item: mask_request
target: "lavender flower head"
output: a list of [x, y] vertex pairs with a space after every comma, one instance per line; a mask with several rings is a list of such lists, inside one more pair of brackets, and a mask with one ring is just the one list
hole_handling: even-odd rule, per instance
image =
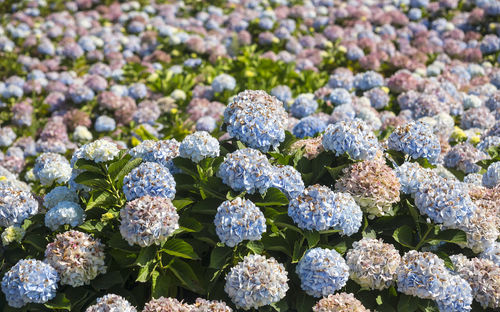
[[66, 158], [61, 155], [53, 153], [42, 153], [36, 160], [34, 168], [34, 173], [36, 178], [39, 179], [41, 184], [48, 186], [52, 185], [54, 182], [59, 184], [68, 182], [71, 176], [71, 168], [70, 164]]
[[327, 187], [315, 184], [306, 188], [302, 194], [295, 198], [291, 199], [288, 210], [288, 214], [297, 225], [300, 228], [308, 230], [315, 230], [319, 231], [333, 229], [339, 230], [345, 235], [351, 235], [357, 232], [361, 225], [362, 215], [361, 209], [355, 202], [351, 195], [344, 193], [335, 193]]
[[158, 245], [166, 241], [167, 239], [179, 226], [178, 222], [179, 216], [170, 199], [162, 197], [152, 197], [147, 195], [128, 202], [124, 208], [120, 210], [120, 232], [123, 238], [131, 245], [136, 244], [142, 247], [146, 247], [154, 244]]
[[145, 140], [135, 147], [129, 150], [129, 154], [134, 158], [142, 158], [146, 162], [154, 162], [164, 166], [165, 167], [170, 170], [171, 173], [175, 173], [177, 170], [173, 164], [172, 159], [179, 156], [179, 150], [180, 144], [177, 140], [173, 139], [167, 140], [161, 140], [157, 141], [151, 140]]
[[0, 190], [0, 227], [7, 227], [13, 225], [21, 225], [24, 220], [38, 213], [38, 203], [30, 192], [9, 187], [2, 187]]
[[279, 301], [284, 298], [289, 288], [287, 273], [283, 265], [279, 263], [273, 258], [269, 258], [259, 255], [248, 255], [234, 267], [230, 271], [226, 277], [225, 291], [237, 307], [247, 311], [251, 308], [256, 309]]
[[53, 231], [55, 231], [62, 225], [69, 224], [72, 228], [82, 224], [85, 218], [85, 214], [83, 210], [80, 205], [74, 202], [65, 200], [60, 202], [48, 211], [45, 215], [45, 225]]
[[197, 163], [206, 158], [211, 157], [219, 157], [220, 149], [218, 140], [205, 131], [199, 131], [194, 133], [187, 136], [182, 142], [179, 147], [179, 153], [180, 157], [185, 158], [191, 159], [193, 162]]
[[9, 306], [16, 308], [20, 308], [29, 303], [44, 303], [52, 299], [56, 296], [57, 284], [59, 277], [55, 269], [48, 264], [38, 260], [30, 259], [19, 260], [2, 278], [1, 287]]
[[293, 117], [300, 118], [306, 117], [314, 113], [318, 109], [318, 104], [316, 100], [314, 100], [314, 95], [310, 93], [302, 94], [298, 96], [290, 107], [290, 111]]
[[262, 194], [271, 186], [273, 170], [266, 156], [257, 150], [250, 148], [245, 148], [226, 155], [225, 159], [218, 169], [217, 176], [221, 178], [224, 184], [229, 185], [234, 191], [245, 191], [252, 195], [257, 191]]
[[439, 139], [432, 133], [432, 129], [427, 124], [420, 121], [415, 122], [410, 122], [404, 125], [397, 127], [389, 137], [388, 142], [388, 147], [391, 149], [402, 152], [414, 159], [425, 158], [431, 163], [436, 163], [440, 154], [441, 150]]
[[312, 307], [313, 312], [369, 312], [370, 310], [366, 309], [359, 300], [356, 299], [353, 294], [347, 293], [341, 292], [343, 293], [331, 294], [325, 297], [318, 301], [316, 305]]
[[233, 90], [236, 86], [236, 80], [231, 76], [227, 74], [220, 74], [214, 78], [211, 85], [213, 90], [216, 92], [222, 92], [225, 90], [229, 90], [229, 91]]
[[104, 245], [97, 239], [93, 239], [90, 235], [77, 231], [71, 230], [57, 235], [54, 241], [48, 244], [45, 251], [45, 262], [49, 264], [56, 269], [60, 276], [62, 285], [68, 285], [75, 287], [87, 285], [98, 275], [106, 272]]
[[288, 117], [281, 102], [275, 98], [260, 90], [246, 90], [235, 96], [224, 111], [224, 121], [227, 126], [227, 131], [230, 136], [239, 140], [248, 146], [266, 152], [272, 147], [277, 147], [285, 138], [285, 131], [288, 121]]
[[273, 167], [272, 182], [271, 187], [277, 188], [285, 194], [289, 200], [298, 196], [304, 191], [305, 187], [300, 173], [294, 167], [290, 166], [285, 166], [279, 165]]
[[258, 207], [249, 200], [238, 197], [232, 201], [225, 201], [218, 207], [214, 222], [216, 228], [216, 232], [220, 240], [228, 246], [232, 248], [244, 240], [260, 240], [262, 235], [266, 230], [266, 220], [263, 214]]
[[482, 182], [484, 186], [489, 188], [493, 188], [500, 184], [500, 162], [491, 163], [487, 170], [483, 175], [482, 178]]
[[401, 260], [401, 258], [395, 247], [391, 244], [384, 243], [380, 240], [368, 238], [364, 238], [359, 241], [353, 243], [353, 249], [349, 250], [346, 255], [346, 262], [349, 267], [350, 277], [362, 287], [380, 290], [390, 287], [396, 281], [397, 273]]
[[339, 253], [333, 249], [314, 248], [307, 251], [296, 267], [296, 271], [301, 281], [301, 287], [309, 296], [320, 297], [327, 296], [344, 287], [349, 277], [349, 268], [345, 261]]
[[108, 294], [104, 296], [97, 299], [97, 303], [93, 305], [88, 307], [85, 312], [119, 312], [117, 311], [124, 312], [137, 312], [137, 309], [130, 304], [126, 299], [120, 296], [113, 294]]
[[364, 121], [357, 119], [350, 121], [341, 121], [329, 125], [326, 129], [322, 141], [325, 150], [334, 152], [337, 156], [346, 153], [352, 158], [356, 160], [361, 160], [372, 159], [377, 155], [380, 150], [380, 147], [377, 139], [368, 125]]
[[172, 199], [175, 197], [175, 188], [176, 184], [174, 179], [168, 169], [157, 163], [151, 162], [143, 162], [124, 177], [123, 184], [123, 191], [127, 200], [130, 201], [146, 195], [155, 197], [157, 196]]

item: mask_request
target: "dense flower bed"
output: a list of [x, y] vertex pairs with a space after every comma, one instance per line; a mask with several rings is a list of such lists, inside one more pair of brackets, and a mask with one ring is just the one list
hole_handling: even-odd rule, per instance
[[147, 1], [41, 0], [1, 1], [0, 48], [0, 311], [147, 311], [406, 311], [499, 311], [500, 302], [500, 3], [496, 0], [335, 0]]

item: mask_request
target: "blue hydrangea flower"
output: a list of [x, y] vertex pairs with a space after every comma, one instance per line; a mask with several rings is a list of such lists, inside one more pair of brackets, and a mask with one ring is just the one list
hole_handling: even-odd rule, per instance
[[368, 125], [363, 121], [359, 119], [355, 119], [351, 121], [340, 121], [327, 127], [323, 136], [322, 143], [325, 149], [325, 150], [334, 152], [338, 156], [347, 152], [352, 159], [361, 160], [373, 159], [380, 150], [380, 147], [377, 139]]
[[203, 116], [196, 121], [196, 131], [200, 131], [213, 132], [217, 127], [217, 120], [210, 116]]
[[182, 142], [179, 147], [179, 153], [180, 157], [185, 158], [191, 159], [193, 162], [197, 163], [206, 158], [213, 157], [218, 157], [220, 152], [220, 148], [218, 140], [205, 131], [199, 131], [194, 133], [187, 136]]
[[233, 90], [236, 86], [236, 80], [231, 76], [227, 74], [220, 74], [214, 78], [211, 85], [213, 90], [216, 92], [222, 92], [225, 90]]
[[356, 61], [363, 57], [365, 55], [363, 50], [360, 48], [354, 45], [350, 45], [352, 46], [349, 46], [346, 53], [346, 57], [347, 59], [352, 61]]
[[340, 88], [337, 88], [333, 89], [328, 98], [334, 106], [345, 104], [351, 104], [352, 100], [351, 95], [346, 89]]
[[326, 123], [318, 117], [310, 116], [303, 118], [296, 124], [292, 130], [292, 132], [297, 138], [314, 137], [318, 133], [324, 131], [326, 127]]
[[293, 117], [300, 118], [306, 117], [314, 113], [318, 108], [318, 102], [314, 99], [314, 95], [310, 93], [305, 93], [307, 94], [302, 94], [298, 96], [290, 107], [290, 111]]
[[349, 277], [349, 268], [345, 261], [339, 253], [333, 249], [314, 248], [307, 251], [303, 258], [299, 262], [296, 268], [296, 272], [301, 280], [301, 288], [309, 295], [316, 297], [323, 297], [334, 293], [338, 290], [344, 287]]
[[487, 259], [493, 261], [496, 265], [500, 267], [500, 242], [493, 242], [493, 243], [486, 247], [483, 252], [478, 256], [483, 259]]
[[285, 166], [279, 165], [273, 167], [272, 179], [271, 186], [277, 188], [281, 191], [290, 199], [295, 198], [300, 195], [304, 191], [305, 187], [301, 175], [294, 167], [290, 166]]
[[7, 187], [2, 187], [0, 190], [0, 227], [7, 227], [13, 225], [21, 225], [24, 220], [38, 213], [38, 203], [34, 197], [32, 196], [30, 192]]
[[487, 152], [489, 148], [494, 147], [500, 146], [500, 136], [488, 136], [486, 137], [480, 141], [476, 147], [479, 150], [486, 153]]
[[157, 163], [151, 162], [143, 162], [124, 177], [123, 184], [123, 191], [127, 200], [130, 201], [146, 195], [164, 197], [171, 199], [175, 198], [175, 188], [176, 184], [174, 179], [168, 169]]
[[373, 88], [363, 94], [363, 95], [367, 97], [370, 101], [371, 106], [376, 109], [381, 109], [387, 106], [389, 102], [390, 98], [387, 92], [386, 92], [381, 88]]
[[44, 303], [50, 300], [56, 296], [57, 284], [59, 279], [58, 274], [52, 266], [41, 261], [32, 259], [25, 259], [17, 262], [4, 276], [1, 283], [2, 289], [9, 306], [16, 308], [20, 308], [29, 303]]
[[125, 207], [120, 210], [120, 232], [123, 238], [131, 245], [135, 244], [144, 247], [154, 244], [158, 245], [166, 241], [169, 236], [179, 227], [179, 216], [174, 205], [173, 205], [169, 198], [159, 197], [143, 196], [127, 203]]
[[54, 183], [64, 183], [68, 182], [71, 176], [72, 170], [70, 164], [66, 158], [61, 155], [54, 153], [43, 153], [36, 159], [35, 164], [33, 171], [35, 176], [40, 182], [43, 185], [49, 186]]
[[145, 140], [135, 147], [129, 150], [129, 154], [134, 158], [141, 158], [147, 162], [155, 162], [160, 164], [167, 168], [173, 174], [179, 172], [179, 170], [173, 163], [172, 159], [173, 159], [179, 156], [179, 148], [180, 144], [177, 140], [173, 139], [167, 140], [161, 140], [157, 141], [151, 140]]
[[265, 155], [258, 151], [250, 148], [246, 148], [227, 154], [223, 162], [218, 169], [217, 176], [221, 178], [224, 184], [228, 185], [234, 190], [240, 192], [245, 191], [251, 194], [257, 192], [264, 193], [271, 185], [273, 169]]
[[424, 299], [429, 299], [434, 300], [441, 297], [445, 294], [446, 280], [450, 278], [451, 274], [447, 270], [444, 264], [444, 261], [434, 254], [429, 252], [420, 252], [413, 250], [408, 252], [402, 257], [401, 264], [398, 270], [397, 285], [398, 283], [398, 291], [408, 295], [415, 296]]
[[422, 183], [415, 194], [415, 204], [421, 213], [429, 216], [434, 222], [443, 224], [448, 227], [456, 228], [456, 227], [466, 223], [472, 216], [475, 210], [478, 209], [468, 194], [467, 186], [461, 182], [450, 180], [446, 180], [443, 178], [437, 178]]
[[471, 311], [472, 307], [471, 306], [473, 300], [472, 289], [468, 282], [457, 275], [450, 275], [446, 282], [446, 286], [442, 296], [436, 300], [436, 302], [440, 312], [466, 312]]
[[426, 168], [421, 167], [418, 163], [409, 162], [405, 162], [400, 166], [398, 166], [394, 169], [401, 186], [400, 191], [406, 194], [415, 194], [422, 183], [428, 183], [432, 179], [438, 179], [437, 175], [432, 171]]
[[225, 291], [236, 307], [244, 310], [255, 309], [277, 302], [284, 298], [289, 288], [288, 283], [288, 274], [283, 265], [279, 263], [273, 258], [267, 258], [261, 255], [246, 255], [243, 260], [230, 270], [226, 277]]
[[380, 87], [384, 86], [384, 79], [382, 75], [373, 71], [368, 71], [363, 73], [359, 73], [354, 76], [353, 83], [354, 88], [361, 91], [365, 91], [373, 88]]
[[77, 86], [70, 88], [68, 92], [71, 98], [74, 103], [79, 104], [90, 101], [94, 98], [95, 94], [93, 90], [88, 87], [84, 85], [77, 85]]
[[84, 222], [85, 216], [84, 212], [80, 205], [74, 202], [65, 200], [60, 202], [48, 211], [45, 215], [45, 225], [52, 230], [55, 231], [62, 225], [68, 224], [73, 227], [80, 225]]
[[0, 128], [0, 146], [9, 146], [13, 143], [17, 136], [13, 130], [9, 127], [2, 127], [4, 128]]
[[330, 76], [328, 83], [328, 85], [332, 88], [343, 88], [347, 90], [351, 90], [353, 87], [353, 76], [351, 71], [347, 69], [343, 69], [342, 71], [337, 72]]
[[427, 124], [421, 121], [411, 122], [404, 125], [397, 127], [389, 137], [388, 142], [388, 147], [393, 150], [400, 151], [408, 155], [413, 159], [426, 158], [431, 163], [436, 163], [441, 152], [441, 148], [439, 140], [437, 136], [433, 134], [431, 127]]
[[275, 98], [260, 90], [247, 90], [236, 95], [224, 111], [224, 121], [227, 126], [227, 131], [230, 136], [239, 140], [248, 146], [266, 152], [272, 147], [278, 146], [285, 138], [285, 131], [288, 121], [288, 116], [285, 111], [282, 103]]
[[136, 100], [144, 98], [147, 96], [147, 92], [148, 92], [146, 85], [142, 83], [133, 83], [128, 89], [128, 95], [134, 99]]
[[102, 115], [104, 116], [99, 116], [96, 120], [94, 127], [97, 132], [103, 132], [114, 131], [116, 128], [116, 122], [113, 118], [106, 116]]
[[495, 162], [490, 165], [487, 170], [483, 175], [482, 180], [483, 185], [489, 188], [492, 188], [500, 184], [500, 162]]
[[351, 235], [357, 232], [361, 226], [362, 214], [361, 208], [357, 205], [352, 196], [346, 193], [334, 193], [327, 186], [316, 185], [308, 186], [300, 196], [291, 199], [289, 205], [288, 214], [297, 225], [300, 228], [308, 230], [315, 230], [319, 231], [333, 229], [339, 230], [345, 235]]
[[217, 208], [217, 212], [214, 221], [216, 232], [220, 240], [228, 246], [232, 248], [244, 240], [260, 240], [262, 235], [266, 230], [266, 219], [260, 209], [251, 201], [243, 198], [238, 197], [231, 201], [225, 201]]
[[270, 92], [271, 95], [274, 96], [284, 104], [285, 109], [289, 108], [288, 107], [287, 103], [292, 99], [292, 92], [290, 88], [288, 86], [284, 85], [281, 85], [274, 87]]

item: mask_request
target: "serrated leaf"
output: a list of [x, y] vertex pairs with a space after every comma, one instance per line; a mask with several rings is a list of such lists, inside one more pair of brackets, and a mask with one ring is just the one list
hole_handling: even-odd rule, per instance
[[437, 244], [441, 242], [445, 242], [459, 244], [459, 245], [467, 243], [467, 239], [466, 234], [464, 231], [455, 229], [450, 229], [442, 231], [441, 231], [436, 235], [427, 241], [427, 243], [432, 244]]
[[66, 310], [70, 311], [71, 309], [71, 304], [70, 300], [66, 297], [64, 293], [58, 293], [55, 298], [48, 302], [44, 304], [47, 308], [51, 309], [62, 310]]
[[110, 164], [108, 168], [108, 173], [112, 180], [115, 180], [116, 177], [120, 171], [132, 158], [132, 156], [128, 154], [126, 154], [126, 155]]
[[102, 171], [100, 167], [93, 161], [82, 158], [81, 158], [77, 160], [74, 165], [74, 169], [76, 169], [88, 171], [102, 174]]
[[135, 264], [140, 266], [143, 267], [147, 265], [150, 262], [155, 259], [157, 247], [155, 245], [147, 247], [141, 249], [137, 258], [135, 262]]
[[210, 257], [210, 261], [209, 268], [215, 269], [219, 269], [223, 268], [224, 264], [225, 264], [227, 259], [230, 255], [232, 253], [232, 249], [228, 247], [220, 247], [218, 246], [213, 249], [212, 250]]
[[397, 307], [398, 311], [412, 312], [417, 310], [418, 308], [418, 299], [412, 296], [404, 295], [406, 294], [401, 294], [398, 302], [398, 306]]
[[319, 243], [320, 237], [320, 233], [316, 231], [304, 231], [304, 236], [306, 237], [308, 244], [309, 248], [313, 248]]
[[117, 184], [120, 190], [123, 185], [123, 178], [131, 171], [136, 167], [140, 165], [142, 161], [142, 158], [134, 158], [136, 159], [131, 159], [118, 173], [114, 179], [114, 181], [118, 183]]
[[170, 239], [165, 242], [160, 251], [173, 256], [178, 257], [189, 259], [199, 259], [199, 257], [194, 251], [191, 245], [181, 239]]
[[91, 197], [87, 203], [85, 210], [89, 210], [97, 207], [101, 207], [108, 208], [105, 206], [108, 206], [114, 204], [115, 199], [114, 198], [109, 192], [105, 191], [98, 191], [93, 193]]
[[91, 281], [91, 286], [98, 290], [105, 290], [111, 288], [111, 287], [116, 285], [121, 284], [124, 282], [121, 275], [119, 271], [110, 271], [112, 272], [107, 272], [106, 274], [98, 276], [98, 277]]
[[103, 174], [89, 171], [84, 171], [77, 176], [74, 181], [77, 183], [95, 188], [106, 189], [109, 187], [108, 181], [107, 183], [106, 178]]
[[255, 205], [262, 207], [269, 206], [284, 206], [288, 205], [289, 202], [285, 194], [278, 189], [276, 188], [269, 188], [266, 192], [265, 196], [261, 202], [255, 202]]
[[148, 281], [149, 277], [151, 272], [152, 262], [148, 262], [145, 266], [142, 266], [139, 270], [138, 276], [137, 276], [136, 280], [137, 282], [141, 282], [143, 283]]
[[407, 225], [403, 225], [395, 230], [392, 235], [395, 240], [402, 245], [409, 248], [413, 248], [413, 238], [412, 229]]
[[185, 287], [194, 292], [198, 293], [203, 292], [203, 289], [201, 288], [199, 280], [196, 274], [192, 268], [189, 264], [177, 258], [176, 257], [169, 267], [170, 271], [182, 282]]
[[195, 202], [195, 201], [189, 198], [185, 198], [181, 199], [173, 200], [172, 203], [177, 209], [178, 210], [179, 210]]

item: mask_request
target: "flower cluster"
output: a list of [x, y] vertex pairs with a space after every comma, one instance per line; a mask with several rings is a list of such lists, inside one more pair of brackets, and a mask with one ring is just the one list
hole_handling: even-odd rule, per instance
[[109, 294], [104, 296], [97, 299], [97, 303], [93, 305], [88, 307], [85, 312], [101, 312], [114, 311], [133, 312], [137, 312], [137, 309], [133, 306], [124, 298], [118, 295], [113, 294]]
[[133, 148], [129, 150], [129, 154], [134, 158], [140, 158], [146, 162], [154, 162], [158, 163], [166, 168], [170, 170], [171, 173], [175, 173], [174, 166], [172, 159], [179, 156], [179, 149], [180, 143], [174, 139], [168, 140], [161, 140], [157, 141], [151, 140], [145, 140], [138, 145]]
[[288, 119], [282, 103], [274, 97], [269, 95], [263, 91], [247, 90], [238, 94], [228, 105], [224, 113], [224, 121], [227, 126], [227, 131], [230, 136], [239, 140], [250, 147], [266, 152], [272, 147], [278, 146], [285, 138], [285, 130], [287, 126]]
[[0, 226], [5, 227], [13, 225], [21, 225], [24, 220], [38, 213], [39, 208], [38, 203], [33, 196], [29, 192], [8, 187], [0, 188]]
[[359, 241], [353, 243], [353, 249], [349, 250], [346, 255], [346, 262], [349, 267], [350, 277], [362, 287], [381, 290], [389, 287], [395, 282], [401, 259], [400, 255], [393, 245], [385, 243], [379, 240], [368, 238], [364, 238]]
[[223, 162], [218, 169], [217, 176], [221, 178], [224, 184], [229, 186], [236, 191], [245, 191], [251, 194], [255, 193], [257, 191], [263, 194], [271, 185], [272, 181], [273, 169], [265, 155], [257, 150], [250, 148], [245, 148], [226, 155]]
[[130, 201], [147, 195], [155, 197], [157, 196], [172, 199], [175, 197], [175, 188], [176, 184], [174, 179], [168, 169], [157, 163], [153, 162], [143, 162], [124, 177], [123, 184], [123, 192], [125, 193], [125, 197]]
[[380, 216], [391, 212], [393, 204], [399, 202], [399, 194], [400, 184], [394, 171], [382, 161], [378, 160], [368, 160], [356, 163], [343, 170], [343, 176], [337, 180], [335, 187], [338, 191], [350, 193], [362, 209], [372, 215]]
[[228, 246], [232, 248], [244, 240], [260, 240], [262, 235], [266, 230], [266, 220], [263, 214], [257, 206], [249, 200], [248, 200], [239, 197], [231, 201], [225, 201], [217, 208], [217, 212], [215, 216], [214, 223], [216, 228], [216, 232], [220, 240]]
[[289, 288], [288, 283], [288, 275], [283, 265], [279, 263], [273, 258], [269, 258], [259, 255], [248, 255], [240, 262], [230, 270], [226, 277], [225, 291], [237, 307], [245, 310], [254, 309], [277, 302], [284, 298]]
[[307, 251], [303, 258], [299, 262], [297, 266], [296, 271], [301, 281], [301, 288], [308, 294], [315, 297], [321, 297], [330, 295], [345, 285], [349, 276], [349, 268], [345, 261], [339, 253], [332, 249], [314, 248]]
[[322, 139], [322, 143], [325, 150], [334, 152], [337, 156], [346, 153], [353, 159], [359, 160], [374, 159], [380, 149], [378, 141], [370, 128], [363, 120], [356, 120], [350, 121], [341, 121], [337, 123], [329, 125], [326, 129]]
[[354, 312], [369, 312], [370, 310], [366, 309], [359, 300], [355, 298], [353, 294], [347, 293], [341, 292], [343, 293], [331, 294], [326, 297], [319, 300], [315, 306], [313, 306], [313, 312], [347, 312], [345, 311]]
[[84, 222], [85, 214], [83, 210], [80, 205], [74, 202], [64, 200], [59, 202], [53, 207], [45, 214], [45, 225], [52, 230], [55, 231], [61, 226], [67, 224], [73, 227], [80, 225]]
[[15, 265], [9, 269], [2, 279], [1, 285], [2, 291], [11, 307], [20, 308], [29, 303], [44, 303], [50, 300], [56, 296], [57, 284], [59, 277], [55, 269], [50, 265], [38, 260], [27, 259], [21, 260]]
[[208, 132], [204, 131], [199, 131], [187, 136], [181, 143], [179, 147], [179, 156], [183, 158], [188, 158], [197, 163], [204, 159], [208, 157], [215, 157], [219, 156], [220, 150], [219, 144], [218, 140], [211, 136]]
[[72, 230], [57, 235], [54, 241], [48, 244], [45, 251], [45, 262], [51, 265], [59, 274], [61, 280], [61, 284], [64, 284], [76, 287], [89, 284], [97, 275], [105, 273], [106, 271], [104, 247], [98, 239], [93, 239], [90, 235], [77, 231]]
[[389, 136], [388, 143], [388, 147], [393, 150], [400, 151], [414, 159], [423, 158], [429, 160], [429, 162], [433, 163], [437, 162], [441, 149], [440, 143], [437, 137], [432, 133], [432, 129], [425, 123], [419, 121], [417, 122], [411, 122], [396, 128], [393, 133]]
[[319, 231], [333, 229], [339, 230], [345, 235], [351, 235], [357, 232], [361, 225], [362, 215], [361, 209], [355, 202], [351, 195], [344, 193], [335, 193], [325, 186], [317, 185], [313, 185], [306, 188], [302, 194], [291, 200], [289, 205], [288, 214], [299, 227], [308, 230], [315, 230]]
[[137, 244], [142, 247], [145, 247], [154, 244], [158, 245], [165, 241], [179, 226], [178, 222], [179, 218], [176, 209], [168, 198], [145, 195], [127, 203], [125, 207], [120, 210], [120, 232], [122, 236], [130, 245]]

